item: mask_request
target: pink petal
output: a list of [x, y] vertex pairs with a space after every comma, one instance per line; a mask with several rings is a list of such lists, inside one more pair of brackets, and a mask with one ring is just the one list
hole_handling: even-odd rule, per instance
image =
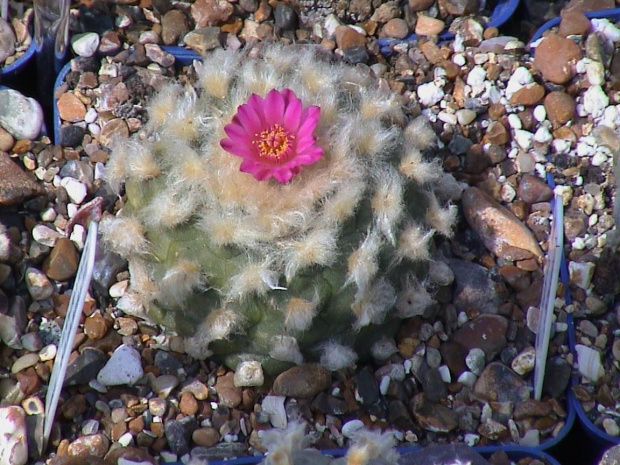
[[301, 125], [298, 130], [298, 133], [302, 136], [308, 134], [312, 134], [316, 127], [318, 123], [320, 116], [320, 108], [316, 106], [312, 106], [305, 109], [302, 113], [302, 121]]
[[253, 150], [247, 144], [239, 143], [235, 142], [230, 139], [223, 139], [220, 141], [220, 145], [223, 149], [232, 154], [243, 158], [247, 158], [254, 159], [256, 156]]
[[295, 157], [295, 161], [302, 165], [307, 165], [312, 164], [322, 158], [323, 154], [322, 148], [318, 147], [312, 151], [308, 151]]
[[234, 123], [229, 124], [224, 127], [224, 131], [230, 139], [237, 143], [251, 143], [251, 135], [245, 130], [243, 126], [238, 125]]
[[283, 184], [289, 182], [293, 175], [292, 170], [286, 168], [282, 168], [277, 170], [273, 173], [273, 177], [279, 182]]
[[258, 95], [253, 93], [249, 98], [247, 104], [257, 115], [261, 122], [261, 126], [265, 125], [264, 106], [264, 100]]
[[301, 122], [302, 110], [302, 104], [300, 100], [295, 98], [295, 99], [289, 102], [285, 109], [283, 120], [284, 125], [285, 129], [291, 133], [297, 133]]
[[254, 107], [247, 104], [239, 106], [236, 117], [238, 120], [240, 125], [243, 126], [247, 133], [252, 136], [258, 132], [263, 128], [263, 124], [259, 115]]
[[265, 98], [264, 107], [263, 107], [265, 118], [265, 123], [269, 126], [277, 123], [281, 124], [283, 122], [284, 110], [285, 108], [284, 99], [281, 93], [274, 89], [269, 92]]

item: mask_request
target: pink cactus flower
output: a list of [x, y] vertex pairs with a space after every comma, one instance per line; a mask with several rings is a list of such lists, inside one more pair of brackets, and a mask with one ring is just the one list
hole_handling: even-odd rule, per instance
[[316, 163], [323, 155], [323, 149], [316, 144], [316, 139], [313, 133], [318, 123], [321, 109], [317, 106], [302, 107], [302, 103], [291, 89], [275, 90], [270, 91], [264, 99], [255, 94], [251, 95], [246, 104], [240, 105], [231, 123], [225, 126], [224, 130], [228, 137], [221, 140], [221, 147], [229, 153], [243, 158], [240, 167], [240, 172], [251, 173], [258, 181], [267, 180], [272, 177], [282, 184], [287, 183], [300, 172], [302, 166]]

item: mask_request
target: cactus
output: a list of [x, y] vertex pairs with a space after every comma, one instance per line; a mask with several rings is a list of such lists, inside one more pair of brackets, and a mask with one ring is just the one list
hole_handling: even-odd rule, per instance
[[[426, 287], [426, 269], [433, 253], [433, 234], [450, 235], [457, 209], [448, 202], [456, 182], [442, 171], [438, 160], [428, 159], [422, 151], [433, 147], [437, 137], [424, 118], [412, 118], [395, 95], [368, 70], [321, 58], [313, 46], [267, 45], [259, 52], [216, 51], [195, 65], [198, 79], [194, 86], [171, 84], [159, 90], [148, 106], [149, 121], [137, 135], [115, 141], [107, 168], [108, 183], [120, 193], [124, 185], [127, 200], [118, 215], [105, 217], [100, 226], [107, 245], [128, 259], [132, 284], [118, 306], [130, 312], [145, 311], [150, 318], [186, 337], [186, 351], [197, 358], [214, 356], [234, 369], [240, 361], [259, 361], [268, 375], [304, 361], [318, 361], [333, 371], [351, 364], [380, 340], [394, 334], [400, 319], [422, 313], [433, 301]], [[242, 131], [250, 106], [295, 96], [302, 102], [295, 114], [314, 120], [297, 139], [276, 124], [268, 135]], [[262, 162], [252, 144], [240, 149], [238, 137], [259, 137], [259, 144], [268, 144], [277, 129], [289, 139], [277, 139], [285, 152], [269, 152], [268, 166], [248, 166], [246, 156]], [[290, 161], [289, 141], [294, 151], [313, 143], [310, 156], [300, 156], [296, 165], [278, 165], [280, 154]]]

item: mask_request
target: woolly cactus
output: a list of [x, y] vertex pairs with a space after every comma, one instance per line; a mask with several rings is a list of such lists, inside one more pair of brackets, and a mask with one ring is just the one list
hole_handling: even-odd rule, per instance
[[425, 287], [425, 266], [431, 258], [433, 234], [450, 235], [456, 212], [446, 201], [446, 177], [437, 161], [426, 161], [422, 151], [433, 146], [436, 136], [423, 118], [411, 119], [399, 99], [366, 70], [319, 58], [314, 47], [268, 45], [258, 54], [218, 50], [196, 65], [198, 79], [195, 86], [169, 85], [159, 91], [148, 106], [150, 120], [138, 134], [115, 142], [107, 168], [109, 184], [120, 191], [124, 185], [127, 200], [122, 211], [101, 221], [105, 242], [128, 260], [132, 284], [121, 305], [132, 311], [143, 308], [151, 318], [187, 337], [185, 350], [197, 357], [215, 356], [234, 368], [241, 360], [258, 360], [269, 375], [301, 361], [316, 360], [333, 370], [349, 365], [381, 338], [393, 334], [401, 318], [422, 313], [433, 301]]

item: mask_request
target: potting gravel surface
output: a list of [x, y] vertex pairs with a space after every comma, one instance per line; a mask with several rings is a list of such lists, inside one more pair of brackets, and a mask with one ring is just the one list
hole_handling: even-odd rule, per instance
[[[566, 394], [572, 369], [597, 378], [574, 389], [595, 421], [611, 434], [620, 435], [616, 415], [601, 407], [614, 408], [619, 396], [617, 363], [604, 354], [620, 354], [615, 332], [619, 325], [612, 297], [618, 293], [617, 262], [608, 244], [613, 238], [614, 157], [620, 155], [620, 30], [611, 22], [587, 21], [574, 1], [558, 30], [543, 37], [533, 58], [522, 38], [507, 37], [471, 18], [451, 21], [458, 39], [444, 44], [422, 38], [418, 44], [396, 44], [390, 57], [380, 55], [375, 38], [402, 31], [434, 34], [443, 27], [421, 31], [406, 14], [419, 2], [410, 1], [404, 15], [391, 1], [376, 7], [364, 2], [351, 2], [345, 12], [326, 10], [308, 26], [304, 2], [299, 16], [291, 6], [256, 1], [175, 3], [156, 0], [139, 4], [83, 3], [72, 10], [73, 49], [77, 56], [56, 95], [61, 126], [57, 146], [47, 138], [17, 140], [0, 128], [0, 218], [6, 229], [0, 237], [0, 417], [11, 425], [14, 437], [37, 434], [46, 390], [84, 238], [84, 228], [77, 226], [69, 238], [64, 233], [68, 221], [83, 204], [101, 195], [110, 214], [123, 205], [103, 180], [112, 137], [138, 132], [148, 117], [143, 106], [162, 83], [174, 79], [192, 84], [192, 66], [175, 67], [174, 58], [159, 45], [187, 44], [202, 54], [221, 46], [259, 50], [263, 41], [312, 43], [375, 74], [378, 86], [390, 86], [413, 115], [422, 113], [430, 119], [441, 143], [432, 156], [440, 159], [459, 198], [460, 220], [454, 240], [436, 243], [446, 260], [433, 265], [445, 284], [434, 289], [435, 304], [427, 314], [407, 320], [374, 360], [334, 373], [315, 365], [296, 366], [260, 388], [235, 386], [234, 372], [213, 362], [194, 360], [184, 353], [183, 339], [117, 308], [130, 284], [125, 262], [104, 249], [99, 250], [94, 279], [75, 344], [51, 442], [43, 458], [54, 464], [73, 464], [89, 454], [88, 464], [121, 457], [149, 462], [239, 457], [263, 453], [262, 431], [304, 420], [318, 449], [345, 447], [361, 426], [393, 430], [401, 446], [457, 441], [472, 445], [506, 444], [539, 445], [561, 434], [566, 420]], [[564, 201], [566, 249], [573, 303], [567, 306], [559, 289], [543, 401], [531, 400], [534, 335], [542, 285], [542, 268], [550, 227], [552, 190], [544, 180], [550, 172]], [[568, 345], [568, 312], [578, 317], [579, 364], [572, 356]], [[121, 366], [134, 385], [114, 385]], [[604, 374], [597, 366], [594, 352], [603, 354]], [[349, 13], [364, 3], [367, 10], [361, 17]], [[430, 17], [440, 15], [436, 5], [426, 5]], [[1, 125], [13, 132], [17, 123], [4, 119]]]

